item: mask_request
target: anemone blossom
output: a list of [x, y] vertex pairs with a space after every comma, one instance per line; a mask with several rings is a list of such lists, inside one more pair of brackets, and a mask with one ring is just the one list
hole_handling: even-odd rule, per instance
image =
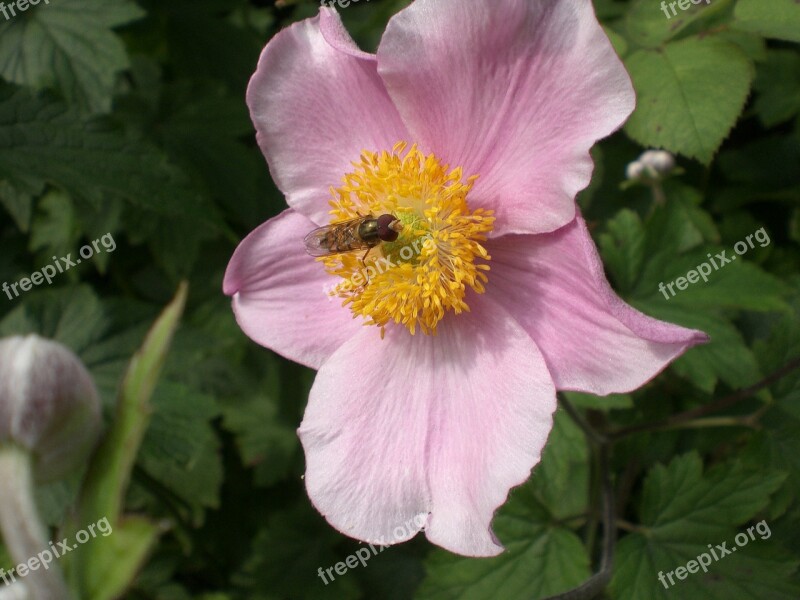
[[[290, 207], [252, 232], [237, 248], [223, 281], [240, 327], [257, 343], [318, 371], [299, 433], [307, 457], [306, 487], [313, 504], [338, 531], [369, 543], [403, 542], [423, 529], [431, 542], [462, 555], [491, 556], [503, 551], [491, 528], [491, 519], [511, 488], [524, 482], [538, 461], [552, 426], [556, 389], [602, 394], [631, 391], [651, 379], [686, 349], [707, 339], [705, 334], [649, 318], [624, 303], [610, 288], [594, 244], [576, 207], [575, 194], [589, 184], [592, 168], [589, 147], [621, 126], [634, 107], [634, 93], [628, 75], [596, 19], [590, 0], [418, 0], [390, 20], [376, 55], [360, 51], [332, 9], [282, 30], [265, 46], [246, 97], [271, 174]], [[303, 239], [317, 227], [386, 214], [398, 231], [370, 250], [311, 258]]]

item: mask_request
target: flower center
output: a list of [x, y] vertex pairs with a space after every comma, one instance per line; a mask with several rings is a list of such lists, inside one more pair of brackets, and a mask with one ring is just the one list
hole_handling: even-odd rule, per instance
[[384, 241], [367, 251], [344, 253], [320, 258], [328, 272], [343, 279], [331, 293], [344, 299], [343, 305], [349, 306], [353, 313], [365, 317], [367, 325], [379, 325], [383, 336], [385, 325], [391, 321], [406, 326], [413, 336], [417, 327], [425, 334], [435, 334], [437, 325], [449, 309], [457, 314], [469, 310], [464, 298], [468, 288], [483, 294], [489, 265], [475, 260], [489, 261], [490, 257], [481, 243], [493, 226], [493, 212], [478, 208], [470, 212], [466, 198], [477, 176], [471, 176], [463, 184], [461, 167], [451, 170], [434, 156], [422, 154], [414, 144], [406, 153], [407, 143], [399, 142], [392, 150], [379, 153], [363, 151], [354, 171], [345, 175], [343, 186], [332, 190], [332, 224], [368, 216], [392, 215], [403, 224], [395, 241]]

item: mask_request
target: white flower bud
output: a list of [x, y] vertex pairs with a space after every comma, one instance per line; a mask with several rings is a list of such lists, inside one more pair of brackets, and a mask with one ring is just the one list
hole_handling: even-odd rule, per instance
[[645, 168], [643, 164], [637, 160], [628, 164], [626, 170], [626, 176], [628, 180], [632, 181], [636, 181], [642, 178], [645, 172]]
[[648, 167], [658, 175], [665, 175], [672, 171], [675, 166], [675, 161], [673, 156], [668, 152], [661, 150], [648, 150], [641, 155], [638, 160], [647, 168]]
[[33, 335], [24, 337], [16, 336], [0, 340], [0, 445], [11, 442], [33, 454], [35, 477], [42, 482], [60, 478], [85, 461], [98, 440], [101, 426], [99, 398], [92, 378], [78, 357], [64, 345]]

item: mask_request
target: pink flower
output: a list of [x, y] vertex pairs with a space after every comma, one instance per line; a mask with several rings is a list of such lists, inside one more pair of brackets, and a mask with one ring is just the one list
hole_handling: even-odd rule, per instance
[[[630, 391], [646, 383], [689, 347], [707, 340], [703, 333], [655, 320], [626, 305], [613, 291], [573, 198], [591, 178], [590, 146], [620, 127], [634, 107], [634, 93], [628, 76], [595, 17], [590, 0], [418, 0], [391, 19], [376, 56], [357, 49], [333, 9], [283, 30], [266, 46], [246, 96], [272, 176], [291, 207], [252, 232], [236, 250], [223, 281], [241, 328], [256, 342], [318, 371], [299, 433], [307, 456], [306, 486], [313, 504], [338, 531], [369, 543], [397, 543], [423, 530], [432, 542], [459, 554], [490, 557], [503, 550], [491, 530], [491, 519], [511, 488], [524, 482], [537, 462], [552, 426], [556, 389], [604, 394]], [[371, 249], [365, 277], [360, 252], [311, 259], [302, 240], [314, 228], [369, 214], [392, 214], [404, 224], [398, 240]]]

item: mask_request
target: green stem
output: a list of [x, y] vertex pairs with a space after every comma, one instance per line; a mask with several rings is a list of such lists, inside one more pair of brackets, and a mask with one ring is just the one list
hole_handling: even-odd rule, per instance
[[[586, 421], [581, 414], [561, 393], [558, 400], [561, 405], [574, 421], [583, 431], [591, 445], [595, 455], [596, 468], [602, 500], [603, 542], [599, 570], [578, 587], [557, 595], [549, 597], [545, 600], [588, 600], [600, 596], [611, 579], [613, 566], [617, 529], [614, 490], [612, 485], [609, 458], [611, 444], [607, 438], [598, 432]], [[590, 546], [594, 545], [593, 538]]]
[[[701, 417], [728, 409], [745, 400], [750, 398], [759, 391], [769, 386], [796, 370], [800, 368], [800, 357], [797, 357], [779, 369], [755, 384], [746, 388], [741, 389], [730, 395], [707, 404], [672, 416], [666, 419], [657, 422], [633, 425], [610, 432], [606, 434], [612, 441], [637, 433], [656, 431], [678, 427], [697, 420]], [[745, 418], [745, 422], [739, 425], [752, 426], [753, 420], [762, 413], [757, 410], [754, 415]]]
[[752, 428], [756, 426], [752, 418], [752, 414], [744, 417], [735, 417], [727, 416], [698, 419], [680, 423], [665, 424], [651, 431], [658, 431], [684, 429], [692, 429], [716, 427], [731, 427], [735, 426]]
[[[70, 595], [58, 565], [51, 563], [45, 568], [39, 560], [35, 563], [31, 560], [46, 550], [51, 557], [46, 529], [42, 523], [35, 503], [32, 470], [32, 454], [14, 445], [2, 445], [0, 451], [0, 526], [5, 544], [14, 562], [18, 565], [27, 563], [38, 564], [38, 568], [29, 571], [23, 580], [30, 600], [68, 600]], [[15, 579], [18, 575], [6, 575]]]
[[652, 193], [655, 206], [662, 206], [666, 205], [666, 196], [662, 186], [660, 182], [656, 182], [650, 185]]

